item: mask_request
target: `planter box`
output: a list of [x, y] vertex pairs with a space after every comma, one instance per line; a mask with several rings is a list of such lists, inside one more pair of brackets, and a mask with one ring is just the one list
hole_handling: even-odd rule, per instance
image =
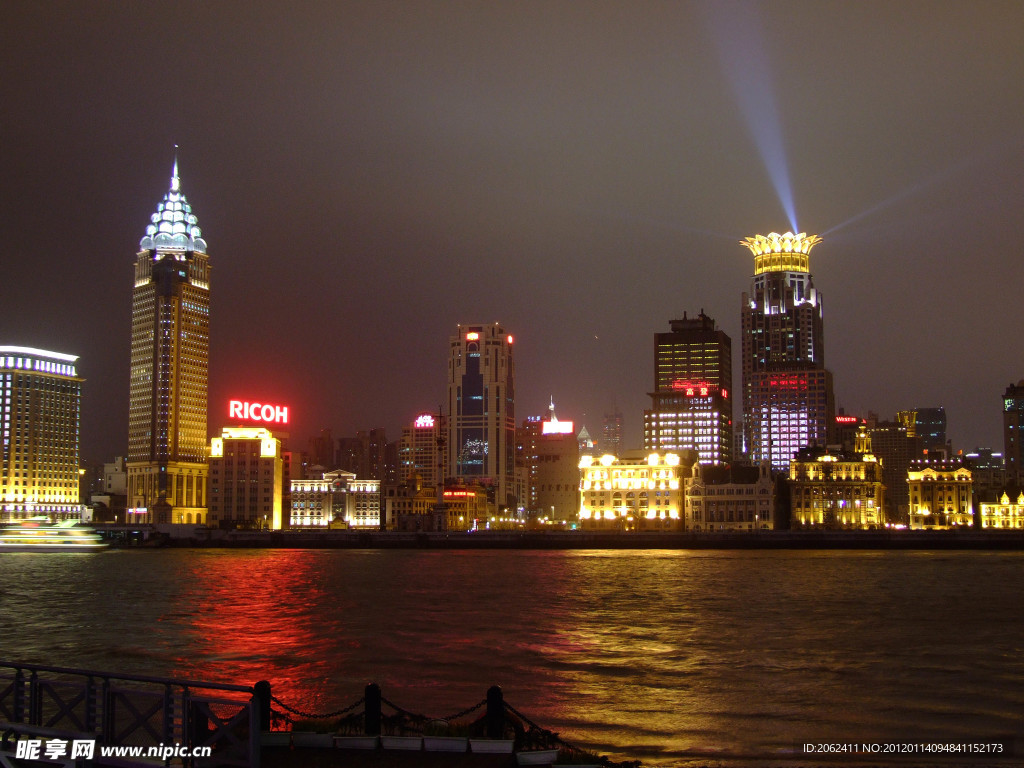
[[333, 748], [334, 744], [333, 742], [334, 738], [333, 734], [326, 733], [300, 732], [291, 732], [292, 744], [296, 747], [327, 748]]
[[469, 738], [471, 752], [475, 753], [494, 754], [509, 754], [513, 752], [514, 740], [506, 739]]
[[550, 765], [554, 762], [558, 755], [558, 749], [542, 750], [521, 751], [516, 753], [517, 764], [521, 766], [528, 765]]
[[379, 742], [379, 737], [375, 736], [333, 736], [333, 745], [335, 748], [356, 750], [375, 750]]
[[381, 736], [382, 749], [392, 750], [420, 751], [423, 747], [423, 736]]
[[468, 747], [468, 737], [423, 736], [424, 750], [434, 752], [452, 752], [463, 753], [467, 751]]
[[266, 731], [261, 733], [261, 745], [268, 747], [289, 747], [291, 744], [292, 733], [288, 731], [274, 731], [272, 732]]

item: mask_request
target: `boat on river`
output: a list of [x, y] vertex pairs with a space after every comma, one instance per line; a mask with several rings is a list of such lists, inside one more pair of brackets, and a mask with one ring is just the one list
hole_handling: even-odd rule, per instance
[[32, 518], [11, 523], [0, 528], [0, 552], [62, 551], [71, 552], [90, 552], [104, 549], [109, 546], [96, 531], [73, 520], [69, 520], [52, 523], [46, 518]]

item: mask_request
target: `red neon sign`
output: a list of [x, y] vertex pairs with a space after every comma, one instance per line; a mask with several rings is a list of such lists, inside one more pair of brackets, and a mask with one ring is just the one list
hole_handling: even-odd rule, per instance
[[792, 389], [793, 390], [806, 390], [808, 387], [808, 381], [806, 375], [797, 375], [795, 376], [783, 376], [770, 378], [768, 382], [769, 387], [773, 389], [780, 390]]
[[852, 416], [836, 416], [835, 419], [836, 423], [841, 424], [851, 424], [856, 423], [860, 420], [856, 417]]
[[236, 400], [230, 400], [229, 405], [229, 418], [235, 418], [249, 421], [288, 424], [288, 407], [283, 406]]
[[705, 381], [697, 382], [689, 382], [680, 380], [676, 380], [671, 383], [671, 389], [678, 391], [683, 392], [686, 397], [708, 397], [720, 391], [723, 397], [727, 397], [727, 391]]

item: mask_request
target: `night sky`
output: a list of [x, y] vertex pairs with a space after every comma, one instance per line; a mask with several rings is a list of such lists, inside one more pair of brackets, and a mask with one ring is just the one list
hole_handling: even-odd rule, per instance
[[1024, 6], [1021, 2], [599, 2], [433, 3], [5, 2], [0, 30], [0, 342], [80, 354], [83, 459], [102, 462], [126, 450], [131, 287], [138, 240], [168, 185], [177, 143], [183, 189], [200, 221], [212, 263], [210, 430], [224, 425], [228, 397], [290, 404], [293, 448], [325, 426], [339, 436], [383, 425], [391, 439], [418, 413], [444, 401], [448, 339], [458, 323], [501, 322], [516, 338], [517, 418], [542, 412], [553, 394], [560, 418], [584, 422], [595, 436], [613, 403], [624, 413], [627, 445], [638, 445], [653, 378], [652, 339], [672, 318], [705, 310], [739, 347], [741, 294], [749, 289], [754, 261], [739, 239], [794, 228], [823, 236], [810, 261], [824, 303], [826, 364], [834, 372], [837, 404], [856, 414], [943, 405], [955, 448], [1000, 447], [1002, 389], [1024, 376], [1020, 305], [1024, 248]]

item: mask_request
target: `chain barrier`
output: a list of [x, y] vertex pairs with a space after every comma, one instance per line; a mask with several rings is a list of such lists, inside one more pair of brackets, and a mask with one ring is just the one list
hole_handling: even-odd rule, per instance
[[291, 713], [307, 719], [327, 719], [341, 716], [353, 710], [365, 702], [365, 697], [361, 698], [357, 701], [347, 707], [333, 712], [322, 714], [310, 713], [299, 710], [288, 705], [283, 702], [275, 696], [271, 696], [272, 701]]
[[[361, 698], [345, 708], [322, 714], [305, 712], [287, 705], [275, 696], [271, 696], [271, 700], [287, 712], [271, 711], [272, 715], [290, 723], [296, 722], [288, 713], [307, 719], [327, 719], [339, 717], [348, 713], [365, 703], [365, 697]], [[505, 711], [515, 716], [533, 732], [552, 743], [581, 754], [589, 754], [586, 750], [562, 739], [558, 733], [542, 727], [510, 704], [503, 702]], [[380, 702], [391, 708], [399, 715], [412, 721], [425, 723], [434, 720], [449, 722], [462, 718], [485, 706], [488, 700], [484, 699], [475, 705], [443, 718], [433, 718], [404, 709], [381, 695]], [[599, 759], [601, 765], [610, 768], [637, 768], [641, 761], [631, 761], [615, 762], [602, 755]]]
[[477, 704], [459, 712], [439, 719], [449, 722], [459, 719], [481, 708], [487, 704], [487, 699], [485, 698]]
[[407, 710], [395, 704], [382, 695], [381, 697], [381, 703], [390, 707], [399, 714], [405, 716], [410, 719], [416, 721], [427, 721], [431, 719], [423, 715], [417, 714]]
[[450, 722], [466, 716], [486, 705], [487, 701], [486, 698], [474, 705], [459, 712], [444, 717], [436, 718], [429, 717], [425, 715], [411, 712], [395, 704], [386, 698], [382, 696], [381, 702], [395, 710], [396, 712], [413, 720], [426, 722], [431, 721], [439, 721]]

